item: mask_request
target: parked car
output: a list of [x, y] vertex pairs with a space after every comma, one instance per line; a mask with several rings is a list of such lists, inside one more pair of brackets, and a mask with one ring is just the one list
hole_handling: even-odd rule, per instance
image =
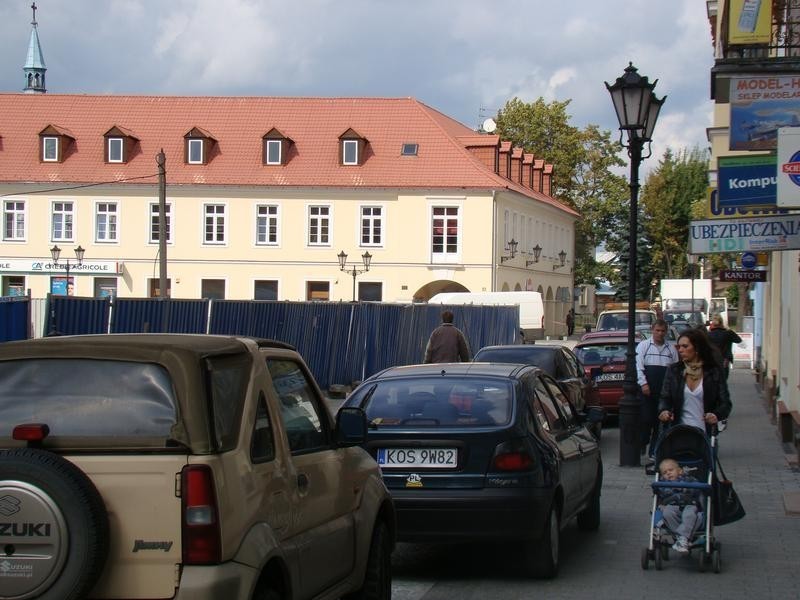
[[[588, 407], [592, 398], [591, 394], [592, 382], [586, 373], [583, 366], [571, 349], [560, 345], [527, 344], [523, 345], [509, 345], [486, 346], [478, 351], [473, 358], [473, 362], [495, 362], [525, 364], [537, 366], [554, 378], [561, 384], [574, 408], [580, 413], [584, 413]], [[599, 438], [601, 431], [601, 423], [593, 423], [592, 432]]]
[[385, 599], [391, 594], [391, 558], [395, 528], [393, 504], [375, 461], [360, 447], [366, 436], [366, 415], [356, 407], [340, 411], [334, 423], [303, 360], [290, 346], [279, 342], [222, 336], [137, 334], [57, 337], [1, 344], [0, 351], [0, 512], [3, 521], [0, 578], [3, 598], [150, 598], [251, 600], [335, 597], [353, 593], [359, 598]]
[[[623, 384], [627, 362], [627, 332], [596, 332], [583, 336], [580, 342], [575, 345], [574, 352], [583, 365], [587, 376], [591, 378], [593, 386], [588, 402], [593, 405], [601, 405], [607, 414], [613, 416], [619, 416], [619, 402], [623, 395]], [[638, 331], [634, 339], [637, 343], [646, 338]]]
[[[370, 427], [365, 448], [377, 459], [397, 510], [398, 540], [420, 542], [498, 540], [522, 542], [526, 570], [537, 577], [555, 577], [559, 566], [559, 538], [561, 528], [576, 515], [581, 529], [594, 530], [599, 526], [602, 464], [598, 442], [575, 412], [557, 382], [540, 368], [515, 364], [487, 363], [455, 363], [391, 367], [365, 380], [349, 397], [344, 406], [365, 409]], [[586, 420], [596, 422], [603, 418], [600, 409], [590, 409]]]

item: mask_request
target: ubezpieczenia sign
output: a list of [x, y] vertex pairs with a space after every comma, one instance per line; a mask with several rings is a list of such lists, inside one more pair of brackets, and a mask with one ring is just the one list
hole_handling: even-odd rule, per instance
[[779, 216], [766, 216], [758, 218], [704, 220], [690, 222], [689, 233], [690, 253], [697, 254], [800, 249], [800, 215], [783, 215]]

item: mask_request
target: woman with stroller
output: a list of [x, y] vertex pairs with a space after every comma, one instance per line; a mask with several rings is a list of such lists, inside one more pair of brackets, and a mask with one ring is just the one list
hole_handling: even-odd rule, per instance
[[688, 329], [681, 334], [677, 343], [677, 347], [680, 360], [669, 367], [662, 388], [658, 410], [660, 421], [664, 423], [674, 422], [690, 425], [704, 430], [727, 418], [732, 408], [727, 382], [721, 364], [719, 353], [711, 344], [705, 331], [698, 329]]

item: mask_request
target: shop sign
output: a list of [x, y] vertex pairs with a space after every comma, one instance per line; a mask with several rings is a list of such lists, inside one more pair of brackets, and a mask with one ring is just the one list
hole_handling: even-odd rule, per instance
[[800, 76], [760, 76], [756, 77], [732, 77], [730, 81], [730, 150], [774, 150], [777, 146], [778, 132], [779, 128], [800, 126], [797, 110], [800, 99]]
[[766, 216], [755, 218], [691, 221], [689, 230], [689, 253], [694, 254], [783, 250], [800, 249], [800, 215], [783, 215], [779, 216]]
[[[66, 261], [59, 263], [54, 263], [50, 260], [0, 258], [0, 273], [13, 273], [32, 274], [41, 273], [49, 275], [56, 275], [67, 274]], [[123, 262], [102, 260], [90, 261], [85, 260], [79, 265], [71, 260], [69, 264], [69, 275], [106, 275], [113, 276], [122, 274]]]
[[752, 206], [775, 205], [776, 201], [777, 189], [776, 156], [759, 156], [735, 157], [719, 157], [718, 162], [718, 179], [719, 203], [721, 207], [738, 206]]
[[778, 195], [777, 205], [784, 208], [800, 208], [800, 127], [792, 127], [779, 130], [777, 159], [778, 165], [777, 191]]
[[721, 270], [719, 273], [719, 280], [722, 282], [741, 282], [745, 283], [758, 282], [767, 282], [767, 271], [747, 270]]

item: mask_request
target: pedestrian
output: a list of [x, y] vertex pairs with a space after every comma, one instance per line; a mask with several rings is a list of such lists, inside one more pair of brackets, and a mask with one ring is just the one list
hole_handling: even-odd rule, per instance
[[726, 381], [728, 379], [730, 367], [733, 361], [732, 346], [733, 343], [741, 343], [742, 339], [737, 333], [730, 329], [725, 327], [721, 315], [715, 313], [711, 318], [708, 335], [710, 340], [719, 350], [722, 356], [723, 364], [723, 370]]
[[464, 334], [453, 325], [453, 312], [446, 310], [441, 313], [442, 324], [432, 332], [428, 341], [425, 352], [424, 363], [469, 362], [471, 358], [470, 350]]
[[568, 336], [572, 336], [574, 331], [575, 321], [575, 313], [573, 308], [570, 308], [566, 315], [565, 320], [567, 326], [568, 332]]
[[[658, 501], [666, 527], [675, 535], [675, 542], [672, 548], [682, 554], [688, 554], [690, 547], [690, 541], [701, 520], [700, 513], [702, 509], [701, 496], [699, 490], [688, 488], [677, 487], [673, 488], [659, 488], [658, 493]], [[695, 478], [685, 474], [678, 462], [670, 458], [661, 461], [659, 467], [660, 479], [665, 481], [684, 482], [697, 482]]]
[[668, 368], [660, 396], [658, 419], [666, 424], [673, 421], [704, 429], [727, 418], [732, 408], [728, 386], [719, 359], [719, 354], [708, 339], [708, 335], [703, 329], [687, 329], [679, 337], [677, 347], [680, 360]]
[[666, 341], [667, 327], [666, 321], [659, 318], [654, 321], [651, 327], [651, 337], [638, 343], [636, 349], [636, 361], [637, 381], [639, 388], [641, 411], [641, 452], [644, 453], [649, 448], [647, 457], [653, 457], [659, 431], [658, 406], [662, 385], [666, 375], [668, 367], [679, 360], [678, 353], [674, 346]]

